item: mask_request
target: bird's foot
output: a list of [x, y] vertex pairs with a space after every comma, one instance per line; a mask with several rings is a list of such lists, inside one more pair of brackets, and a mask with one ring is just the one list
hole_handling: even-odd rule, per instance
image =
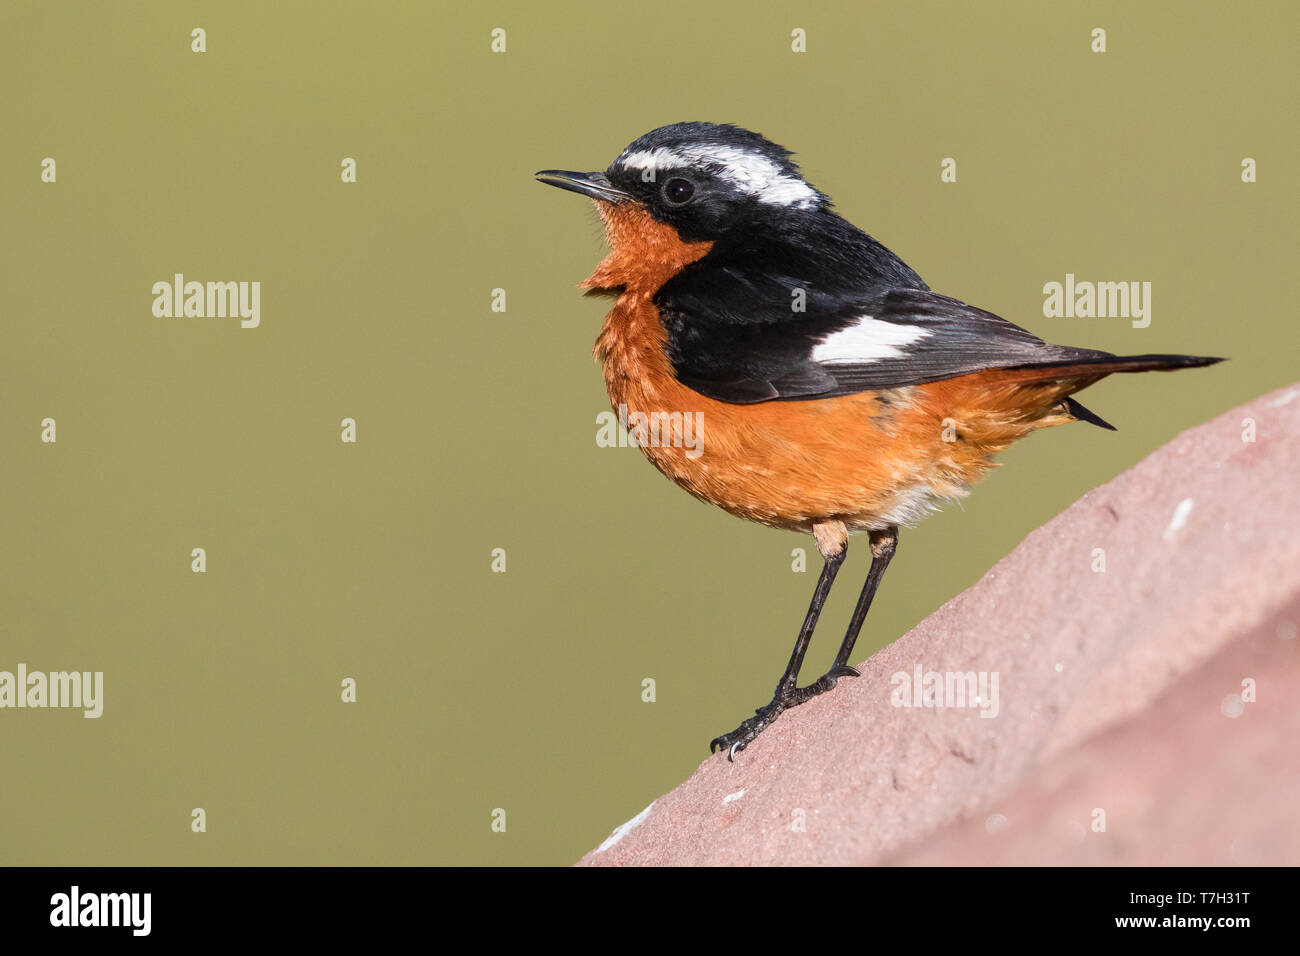
[[786, 708], [795, 704], [791, 697], [784, 698], [777, 696], [767, 705], [756, 710], [755, 716], [745, 720], [733, 731], [715, 738], [710, 743], [710, 753], [717, 752], [724, 749], [728, 750], [728, 761], [734, 761], [735, 754], [745, 749], [750, 742], [763, 730], [778, 718]]
[[756, 710], [755, 716], [745, 720], [733, 731], [715, 738], [710, 743], [710, 753], [728, 750], [728, 761], [734, 761], [735, 754], [745, 749], [760, 733], [774, 722], [783, 711], [806, 702], [812, 698], [832, 689], [840, 677], [857, 677], [860, 673], [849, 665], [836, 665], [815, 682], [802, 688], [796, 687], [778, 691], [770, 703]]

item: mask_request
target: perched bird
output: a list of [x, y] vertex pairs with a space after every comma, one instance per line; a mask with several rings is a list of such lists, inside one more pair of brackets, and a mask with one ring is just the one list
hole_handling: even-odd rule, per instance
[[[737, 126], [690, 122], [661, 127], [632, 142], [604, 172], [541, 171], [538, 180], [594, 199], [611, 251], [581, 288], [617, 297], [595, 344], [611, 402], [623, 421], [639, 423], [638, 445], [660, 471], [694, 496], [742, 518], [813, 535], [825, 563], [795, 646], [772, 700], [734, 730], [711, 741], [710, 750], [727, 749], [731, 759], [786, 710], [857, 674], [848, 658], [895, 548], [900, 525], [912, 524], [946, 499], [958, 498], [991, 467], [993, 456], [1033, 430], [1080, 420], [1113, 428], [1069, 396], [1111, 373], [1202, 367], [1220, 359], [1179, 355], [1116, 356], [1108, 352], [1050, 344], [999, 316], [934, 292], [901, 258], [834, 212], [830, 199], [807, 182], [785, 148]], [[799, 667], [853, 532], [869, 534], [871, 568], [833, 666], [808, 686], [798, 687]], [[697, 423], [692, 443], [680, 440], [682, 423]], [[665, 429], [647, 430], [646, 421], [665, 422]]]

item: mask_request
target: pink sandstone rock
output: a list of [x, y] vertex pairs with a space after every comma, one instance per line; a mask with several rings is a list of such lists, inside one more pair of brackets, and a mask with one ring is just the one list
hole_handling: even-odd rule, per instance
[[[862, 677], [785, 714], [732, 763], [719, 753], [582, 859], [581, 865], [936, 864], [1300, 864], [1300, 636], [1300, 389], [1299, 385], [1276, 391], [1185, 433], [1034, 532], [981, 580], [861, 666]], [[922, 672], [996, 674], [996, 717], [979, 716], [995, 700], [991, 681], [977, 706], [894, 706], [902, 674], [911, 675]]]

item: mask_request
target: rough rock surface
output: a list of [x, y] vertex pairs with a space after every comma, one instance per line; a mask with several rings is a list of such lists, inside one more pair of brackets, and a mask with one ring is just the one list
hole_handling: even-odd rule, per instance
[[[861, 666], [863, 677], [784, 715], [732, 763], [719, 753], [581, 860], [584, 865], [909, 864], [1300, 864], [1300, 649], [1300, 389], [1299, 385], [1276, 391], [1187, 432], [1035, 531], [981, 580]], [[945, 707], [895, 705], [918, 668], [941, 675]], [[955, 675], [987, 674], [981, 702], [961, 707]]]

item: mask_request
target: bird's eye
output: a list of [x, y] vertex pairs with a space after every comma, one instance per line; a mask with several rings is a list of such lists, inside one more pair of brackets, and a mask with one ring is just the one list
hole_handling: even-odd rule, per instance
[[683, 204], [690, 200], [694, 193], [695, 187], [690, 181], [680, 178], [668, 179], [663, 188], [663, 194], [668, 201], [674, 204]]

